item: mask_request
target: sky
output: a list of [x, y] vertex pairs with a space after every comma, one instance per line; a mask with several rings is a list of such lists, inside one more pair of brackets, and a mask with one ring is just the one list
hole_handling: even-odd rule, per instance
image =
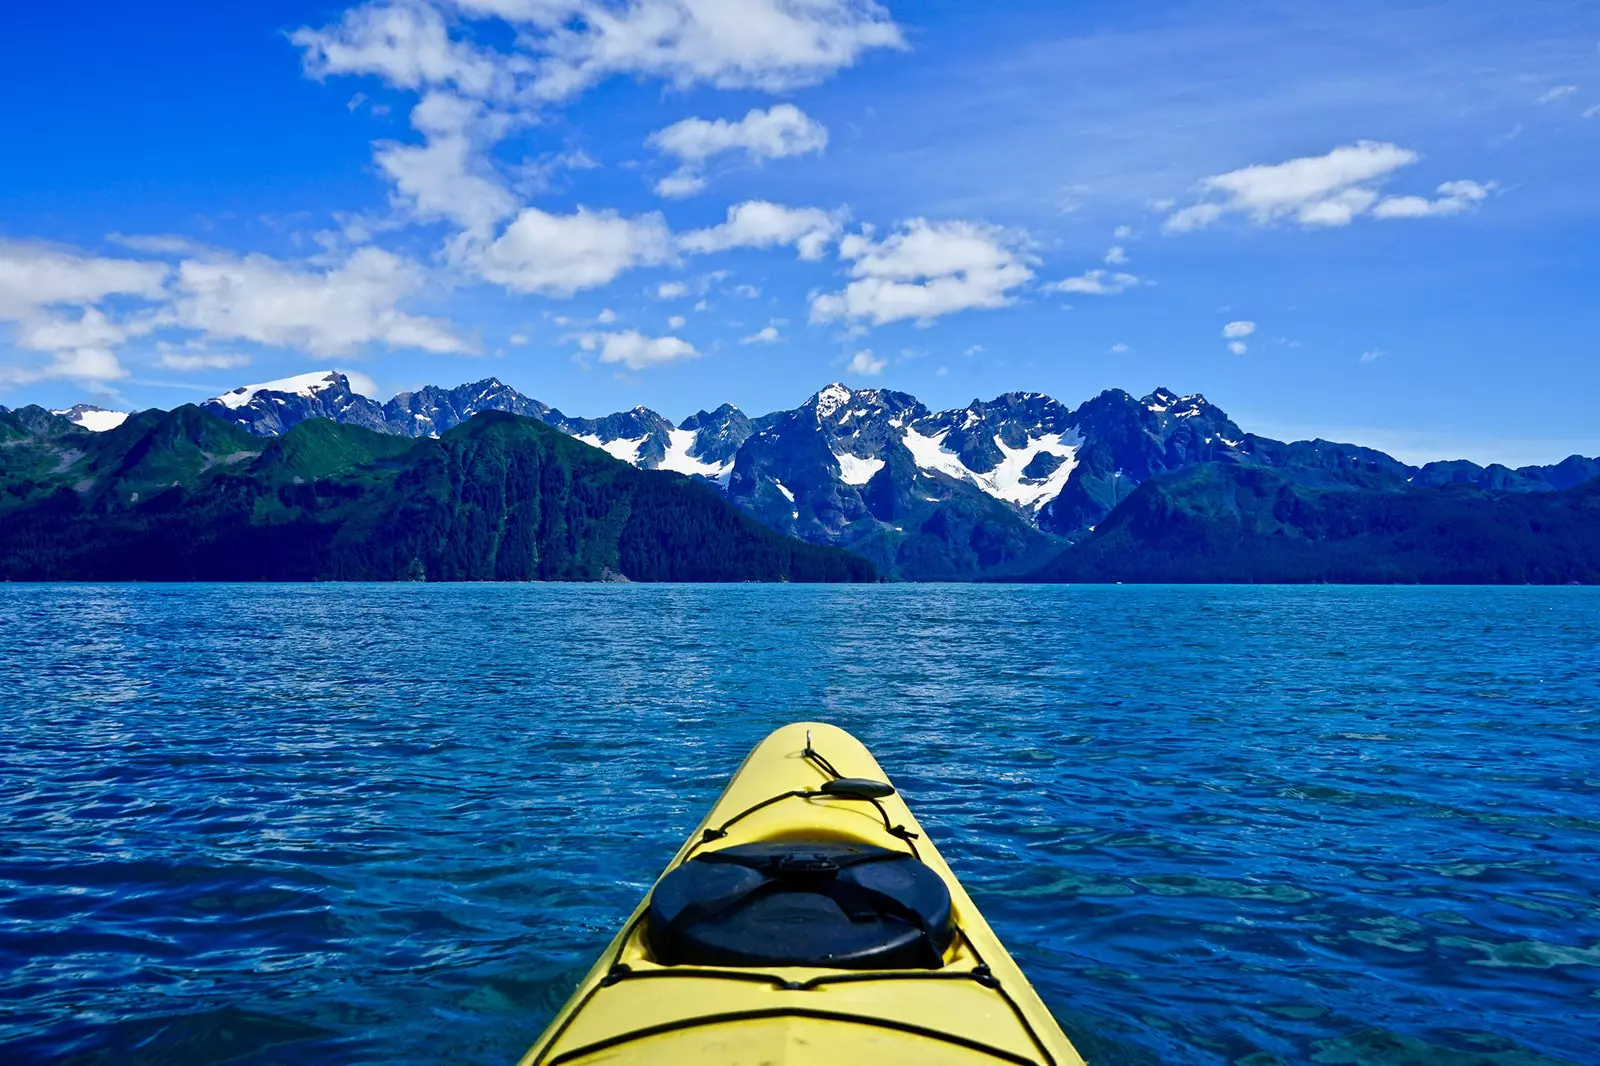
[[0, 91], [8, 101], [0, 146], [0, 405], [172, 407], [254, 382], [336, 367], [372, 396], [495, 377], [570, 414], [594, 416], [642, 403], [675, 419], [730, 401], [753, 413], [795, 406], [829, 381], [910, 392], [936, 409], [1025, 389], [1077, 404], [1107, 388], [1203, 393], [1248, 430], [1289, 439], [1319, 436], [1380, 447], [1412, 462], [1460, 457], [1518, 465], [1600, 453], [1600, 284], [1600, 7], [1585, 0], [1300, 3], [1245, 0], [917, 0], [383, 0], [341, 7], [277, 0], [136, 5], [60, 0], [10, 11], [0, 47]]

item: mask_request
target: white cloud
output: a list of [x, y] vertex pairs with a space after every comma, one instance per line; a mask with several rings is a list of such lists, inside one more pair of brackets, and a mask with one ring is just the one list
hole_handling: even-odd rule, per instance
[[712, 253], [741, 247], [762, 248], [793, 245], [802, 259], [815, 260], [820, 258], [842, 227], [840, 215], [815, 208], [792, 208], [764, 201], [748, 201], [729, 208], [725, 222], [717, 226], [687, 233], [679, 237], [679, 246], [692, 253]]
[[1341, 227], [1347, 225], [1358, 215], [1364, 212], [1376, 202], [1378, 195], [1369, 189], [1347, 189], [1319, 202], [1306, 205], [1299, 210], [1298, 218], [1302, 225], [1315, 226]]
[[258, 254], [183, 261], [174, 285], [177, 295], [160, 323], [198, 331], [209, 337], [291, 347], [318, 355], [348, 354], [373, 343], [440, 353], [470, 351], [472, 347], [453, 332], [447, 321], [410, 315], [398, 309], [398, 303], [423, 287], [424, 274], [415, 263], [373, 246], [356, 250], [342, 264], [328, 269], [305, 269]]
[[582, 351], [598, 353], [599, 362], [607, 364], [619, 364], [636, 371], [683, 360], [697, 358], [699, 354], [691, 344], [674, 336], [650, 338], [635, 330], [621, 332], [581, 334], [577, 339]]
[[164, 295], [164, 282], [171, 269], [166, 264], [83, 255], [74, 250], [47, 245], [0, 240], [0, 320], [18, 320], [35, 314], [44, 308], [60, 306], [88, 307], [112, 296], [128, 296], [157, 301]]
[[1596, 104], [1586, 109], [1581, 116], [1585, 120], [1600, 117], [1600, 104]]
[[828, 141], [827, 129], [792, 104], [779, 104], [767, 110], [752, 109], [739, 121], [716, 120], [710, 121], [695, 117], [683, 120], [651, 135], [646, 144], [685, 163], [701, 163], [712, 157], [726, 152], [742, 150], [753, 160], [775, 159], [823, 151]]
[[1244, 214], [1259, 226], [1291, 218], [1303, 226], [1344, 226], [1379, 202], [1378, 187], [1397, 171], [1418, 161], [1418, 153], [1392, 144], [1363, 141], [1340, 147], [1323, 156], [1307, 157], [1272, 165], [1257, 165], [1210, 177], [1200, 183], [1206, 195], [1220, 198], [1202, 201], [1171, 214], [1163, 225], [1170, 232], [1186, 232], [1204, 227], [1229, 214]]
[[150, 321], [147, 317], [129, 325], [114, 321], [98, 309], [89, 306], [76, 319], [48, 313], [27, 316], [19, 320], [12, 342], [19, 347], [48, 352], [84, 348], [108, 349], [121, 343], [134, 333], [149, 332]]
[[682, 298], [689, 293], [689, 286], [682, 282], [666, 282], [658, 285], [656, 291], [658, 298], [665, 300]]
[[211, 249], [197, 241], [184, 236], [167, 234], [147, 235], [128, 235], [114, 232], [107, 235], [106, 239], [110, 242], [137, 252], [153, 255], [173, 256], [207, 254]]
[[427, 140], [420, 146], [387, 141], [375, 144], [375, 162], [395, 185], [394, 205], [420, 220], [446, 219], [485, 240], [498, 222], [514, 213], [518, 203], [487, 161], [486, 149], [503, 136], [508, 124], [504, 116], [486, 111], [480, 103], [441, 91], [426, 95], [412, 112], [412, 124]]
[[1114, 239], [1121, 240], [1127, 240], [1133, 238], [1135, 233], [1132, 227], [1125, 225], [1121, 225], [1116, 228], [1113, 233]]
[[738, 284], [732, 290], [735, 296], [746, 299], [758, 299], [761, 295], [761, 290], [759, 287], [747, 284]]
[[863, 376], [877, 376], [887, 367], [887, 360], [876, 357], [871, 349], [857, 351], [852, 357], [846, 367], [848, 372]]
[[87, 383], [105, 382], [125, 378], [128, 374], [112, 351], [101, 348], [83, 348], [53, 353], [50, 363], [40, 367], [0, 366], [0, 384], [25, 384], [54, 379], [67, 379]]
[[1089, 295], [1117, 295], [1141, 284], [1141, 278], [1131, 274], [1096, 269], [1087, 271], [1082, 275], [1066, 279], [1051, 287], [1060, 292]]
[[1113, 246], [1107, 252], [1104, 258], [1104, 262], [1109, 265], [1126, 265], [1130, 260], [1125, 248], [1121, 246]]
[[61, 378], [90, 382], [107, 381], [127, 376], [112, 348], [133, 334], [148, 332], [153, 326], [149, 314], [127, 321], [116, 321], [97, 305], [114, 296], [150, 302], [165, 298], [169, 267], [165, 264], [87, 255], [65, 247], [0, 240], [0, 323], [13, 323], [12, 344], [18, 348], [52, 353], [47, 365], [0, 366], [0, 382], [14, 384]]
[[167, 350], [162, 351], [158, 359], [158, 365], [165, 369], [186, 372], [201, 370], [217, 370], [238, 369], [250, 365], [252, 359], [247, 355], [198, 352], [186, 352], [174, 350], [169, 346], [162, 346]]
[[615, 311], [609, 308], [605, 308], [600, 311], [596, 317], [597, 324], [608, 325], [614, 323], [618, 317]]
[[666, 263], [672, 259], [671, 237], [661, 216], [652, 214], [629, 219], [610, 211], [593, 212], [581, 207], [572, 215], [553, 215], [531, 207], [524, 209], [491, 244], [472, 254], [471, 264], [483, 278], [516, 292], [568, 297], [579, 290], [606, 285], [628, 268]]
[[613, 74], [657, 76], [682, 88], [700, 82], [720, 88], [783, 91], [817, 82], [854, 62], [868, 49], [905, 47], [900, 29], [874, 0], [624, 0], [619, 4], [584, 0], [465, 0], [465, 6], [509, 15], [546, 32], [528, 44], [541, 54], [532, 92], [544, 99], [564, 99]]
[[1373, 216], [1385, 219], [1434, 217], [1445, 217], [1462, 213], [1483, 202], [1496, 187], [1494, 183], [1481, 184], [1471, 181], [1454, 181], [1441, 184], [1437, 190], [1438, 198], [1432, 200], [1417, 196], [1387, 197], [1373, 207]]
[[[514, 177], [513, 184], [524, 196], [548, 192], [557, 186], [557, 178], [565, 173], [600, 169], [603, 164], [580, 146], [560, 151], [548, 152], [511, 166], [509, 170]], [[512, 119], [506, 118], [507, 128], [515, 124]]]
[[508, 343], [515, 347], [521, 347], [526, 346], [530, 343], [530, 339], [525, 333], [512, 333], [508, 338]]
[[290, 37], [303, 50], [306, 73], [317, 78], [340, 74], [372, 74], [409, 90], [449, 85], [481, 99], [562, 100], [614, 75], [652, 76], [682, 87], [703, 83], [718, 87], [783, 91], [821, 81], [874, 48], [904, 48], [901, 30], [874, 0], [456, 0], [453, 7], [472, 18], [503, 18], [516, 24], [512, 51], [494, 51], [455, 39], [439, 10], [419, 0], [392, 0], [353, 8], [331, 27], [299, 30]]
[[1109, 348], [1109, 352], [1113, 354], [1122, 354], [1130, 351], [1130, 346], [1122, 341], [1114, 344]]
[[680, 329], [687, 324], [687, 319], [681, 315], [674, 315], [669, 317], [668, 322], [669, 329], [675, 330]]
[[659, 196], [669, 199], [680, 199], [693, 196], [704, 190], [708, 184], [705, 178], [693, 173], [680, 170], [657, 181], [653, 189]]
[[1257, 332], [1257, 325], [1254, 321], [1242, 320], [1227, 323], [1223, 328], [1221, 334], [1223, 338], [1229, 341], [1227, 348], [1232, 354], [1243, 355], [1247, 353], [1249, 347], [1243, 340]]
[[347, 10], [337, 24], [318, 30], [303, 28], [290, 35], [293, 43], [303, 49], [306, 74], [319, 80], [330, 75], [376, 75], [398, 87], [417, 90], [451, 84], [464, 93], [482, 98], [511, 96], [518, 73], [531, 74], [533, 66], [528, 59], [484, 51], [452, 39], [442, 14], [426, 3], [373, 3]]
[[1551, 89], [1537, 98], [1536, 104], [1544, 105], [1559, 101], [1576, 94], [1578, 90], [1577, 85], [1563, 85]]
[[352, 391], [357, 394], [376, 399], [383, 395], [376, 381], [370, 376], [364, 373], [346, 368], [336, 368], [336, 372], [345, 375]]
[[985, 346], [981, 344], [975, 344], [964, 350], [963, 354], [967, 356], [972, 356], [984, 353], [986, 350]]
[[792, 104], [779, 104], [767, 110], [752, 109], [739, 121], [688, 118], [654, 133], [647, 140], [648, 145], [681, 161], [679, 171], [657, 183], [656, 189], [661, 196], [676, 197], [691, 195], [706, 187], [700, 171], [707, 160], [726, 152], [743, 151], [748, 158], [757, 161], [783, 158], [821, 151], [827, 146], [827, 129]]
[[779, 331], [775, 325], [768, 325], [754, 334], [745, 337], [740, 341], [741, 345], [766, 344], [775, 343], [781, 339]]
[[918, 217], [881, 241], [873, 241], [870, 230], [845, 237], [840, 243], [840, 258], [851, 261], [852, 280], [842, 292], [812, 296], [811, 320], [819, 322], [841, 319], [869, 320], [877, 325], [905, 319], [926, 323], [941, 316], [968, 309], [1002, 307], [1014, 301], [1013, 291], [1033, 279], [1032, 258], [1024, 249], [1024, 238], [980, 223], [965, 221], [931, 223]]
[[1359, 361], [1363, 364], [1374, 362], [1387, 353], [1380, 349], [1373, 349], [1362, 353]]

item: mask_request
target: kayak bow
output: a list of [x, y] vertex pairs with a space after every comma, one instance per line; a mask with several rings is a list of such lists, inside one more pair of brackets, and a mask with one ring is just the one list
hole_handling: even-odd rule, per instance
[[1082, 1066], [1079, 1056], [864, 746], [841, 728], [803, 722], [777, 730], [753, 750], [704, 820], [520, 1066], [668, 1063], [835, 1066], [852, 1063], [975, 1066], [1000, 1062], [1040, 1066]]

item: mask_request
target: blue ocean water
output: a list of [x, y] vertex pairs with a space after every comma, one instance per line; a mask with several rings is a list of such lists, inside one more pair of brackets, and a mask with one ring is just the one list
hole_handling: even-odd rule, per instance
[[404, 586], [0, 587], [0, 1062], [510, 1064], [530, 1044], [753, 744], [773, 727], [802, 717], [835, 721], [865, 739], [1080, 1049], [1095, 1063], [1460, 1063], [1505, 1066], [1600, 1062], [1600, 593], [1593, 589]]

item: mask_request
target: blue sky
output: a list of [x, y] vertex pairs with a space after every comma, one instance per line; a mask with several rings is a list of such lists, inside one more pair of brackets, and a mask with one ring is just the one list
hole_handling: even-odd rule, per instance
[[829, 380], [906, 390], [939, 408], [1022, 388], [1078, 403], [1104, 388], [1200, 390], [1255, 432], [1357, 440], [1414, 460], [1463, 456], [1512, 464], [1600, 454], [1595, 343], [1600, 272], [1600, 7], [1576, 2], [1339, 3], [774, 0], [413, 0], [328, 7], [278, 0], [244, 5], [65, 3], [19, 7], [0, 46], [0, 86], [10, 101], [0, 179], [0, 404], [176, 406], [238, 385], [331, 366], [351, 371], [376, 394], [496, 376], [570, 413], [595, 415], [643, 403], [676, 418], [727, 400], [753, 412], [793, 406]]

